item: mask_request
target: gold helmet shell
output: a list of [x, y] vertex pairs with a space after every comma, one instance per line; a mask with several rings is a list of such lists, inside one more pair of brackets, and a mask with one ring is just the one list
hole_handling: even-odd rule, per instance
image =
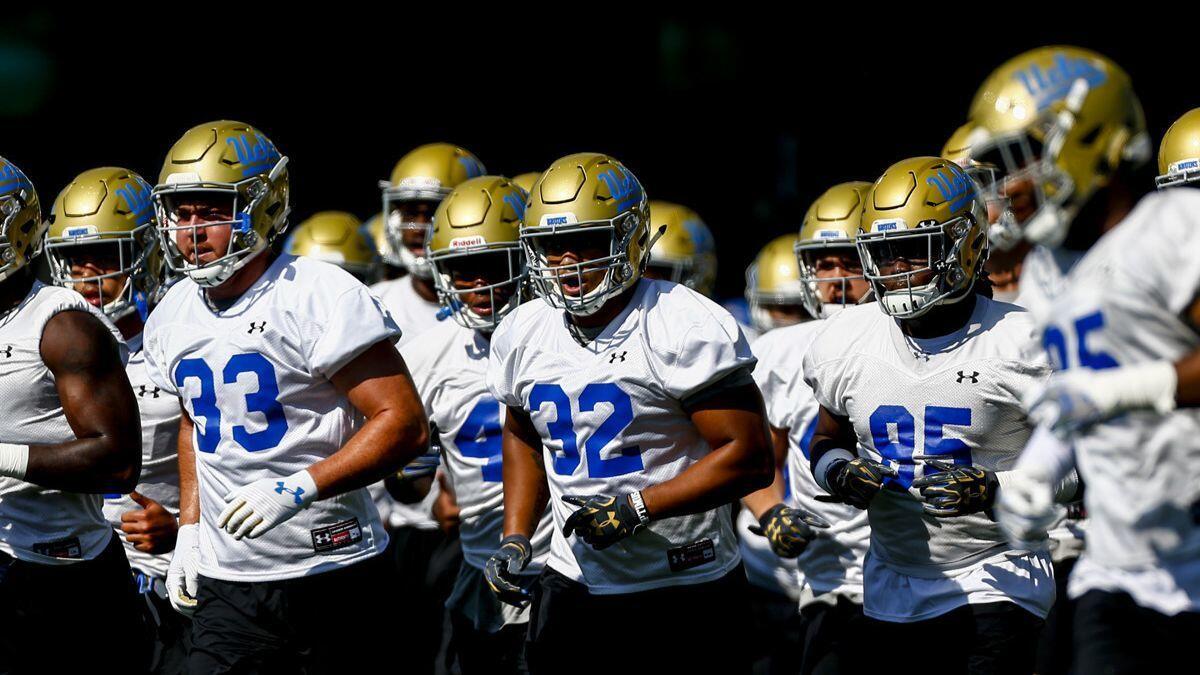
[[969, 110], [969, 122], [977, 128], [978, 139], [971, 142], [971, 157], [996, 166], [1007, 176], [1029, 178], [1033, 183], [1037, 207], [1035, 213], [1018, 225], [1021, 237], [1053, 248], [1062, 242], [1078, 209], [1098, 190], [1106, 186], [1122, 164], [1139, 165], [1149, 159], [1150, 147], [1141, 105], [1133, 90], [1129, 76], [1115, 62], [1093, 51], [1071, 46], [1053, 46], [1034, 49], [1014, 57], [994, 71], [977, 91]]
[[788, 324], [774, 319], [767, 309], [767, 305], [780, 305], [803, 306], [804, 296], [795, 249], [799, 237], [794, 234], [778, 236], [762, 248], [746, 271], [746, 298], [753, 327], [762, 333]]
[[[81, 283], [94, 283], [99, 287], [101, 310], [114, 321], [136, 311], [140, 312], [144, 318], [150, 306], [156, 302], [163, 284], [164, 261], [160, 253], [151, 197], [151, 186], [139, 175], [127, 169], [116, 167], [101, 167], [80, 173], [59, 193], [52, 206], [45, 243], [51, 278], [54, 283], [68, 287]], [[116, 252], [117, 270], [90, 276], [72, 276], [71, 258], [82, 248], [92, 248], [106, 245]], [[122, 290], [113, 298], [104, 297], [102, 281], [107, 278], [124, 278]]]
[[533, 185], [541, 174], [538, 172], [526, 172], [513, 177], [511, 181], [522, 189], [527, 193], [531, 191]]
[[[987, 256], [987, 210], [977, 185], [958, 164], [946, 159], [934, 157], [915, 157], [895, 163], [876, 181], [867, 197], [856, 241], [866, 276], [884, 312], [901, 319], [917, 318], [937, 305], [956, 302], [971, 293]], [[905, 260], [904, 269], [895, 269], [896, 260]]]
[[[287, 167], [288, 160], [260, 130], [240, 122], [223, 120], [198, 125], [187, 131], [170, 149], [152, 195], [157, 216], [162, 249], [171, 270], [186, 275], [201, 286], [217, 286], [228, 279], [251, 259], [267, 249], [286, 228], [290, 211], [290, 184]], [[232, 201], [232, 220], [195, 225], [179, 223], [175, 206], [190, 193], [222, 194]], [[185, 259], [175, 239], [190, 233], [194, 236], [199, 228], [226, 226], [232, 227], [229, 247], [225, 254], [208, 263], [194, 263]]]
[[1158, 154], [1158, 174], [1155, 185], [1160, 189], [1178, 185], [1200, 182], [1200, 107], [1187, 112], [1171, 125], [1162, 138]]
[[403, 241], [403, 230], [419, 230], [428, 236], [429, 223], [406, 220], [400, 210], [399, 205], [404, 202], [422, 201], [438, 203], [456, 186], [469, 179], [486, 174], [486, 169], [476, 156], [464, 148], [448, 143], [432, 143], [417, 147], [406, 154], [395, 164], [389, 180], [380, 182], [388, 241], [388, 256], [399, 260], [410, 273], [428, 279], [432, 272], [425, 257], [410, 250]]
[[[509, 179], [497, 176], [482, 176], [462, 182], [438, 205], [427, 246], [427, 254], [434, 272], [433, 277], [442, 306], [461, 326], [489, 332], [521, 302], [525, 271], [524, 256], [520, 241], [520, 226], [524, 215], [528, 193]], [[455, 272], [461, 269], [467, 271], [471, 262], [503, 259], [504, 263], [495, 263], [493, 269], [507, 268], [506, 276], [465, 289], [456, 287], [454, 283]], [[484, 294], [489, 296], [488, 307], [472, 307], [465, 301], [466, 294]]]
[[[526, 249], [529, 275], [535, 291], [554, 305], [576, 315], [590, 315], [600, 309], [608, 300], [634, 285], [642, 275], [651, 245], [649, 225], [649, 202], [641, 184], [631, 171], [614, 158], [600, 153], [577, 153], [556, 160], [539, 178], [530, 194], [520, 238]], [[544, 245], [548, 238], [579, 233], [583, 231], [595, 231], [608, 234], [609, 254], [593, 260], [553, 267], [548, 263]], [[585, 293], [567, 295], [560, 281], [561, 276], [585, 277], [603, 271], [603, 279], [595, 288]]]
[[717, 261], [714, 241], [710, 230], [697, 213], [686, 206], [659, 200], [652, 200], [649, 205], [650, 211], [650, 231], [658, 233], [661, 229], [663, 234], [656, 238], [650, 252], [648, 266], [665, 268], [667, 280], [683, 284], [709, 297], [713, 295], [715, 288]]
[[[849, 297], [847, 286], [852, 281], [863, 278], [862, 273], [818, 279], [817, 263], [824, 253], [847, 253], [858, 270], [855, 242], [867, 194], [872, 184], [864, 181], [851, 181], [836, 185], [828, 189], [812, 203], [806, 212], [794, 249], [797, 260], [804, 307], [814, 317], [825, 318], [845, 305]], [[835, 293], [842, 301], [838, 303], [827, 303], [822, 299], [821, 284], [839, 284], [839, 293]]]
[[38, 196], [32, 183], [16, 165], [0, 157], [0, 281], [8, 278], [20, 269], [26, 267], [40, 252], [46, 225], [43, 221]]
[[289, 237], [284, 249], [288, 254], [309, 257], [336, 265], [340, 267], [361, 280], [366, 280], [376, 260], [376, 251], [361, 226], [359, 219], [352, 214], [342, 211], [325, 211], [317, 213], [300, 223]]

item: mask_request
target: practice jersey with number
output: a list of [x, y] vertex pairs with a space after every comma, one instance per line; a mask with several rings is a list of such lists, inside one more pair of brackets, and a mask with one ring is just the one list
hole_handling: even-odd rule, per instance
[[[1084, 497], [1089, 519], [1084, 574], [1073, 575], [1070, 593], [1075, 596], [1094, 588], [1126, 590], [1139, 603], [1161, 612], [1200, 611], [1200, 534], [1195, 509], [1200, 492], [1200, 409], [1180, 408], [1163, 416], [1153, 411], [1125, 413], [1072, 435], [1078, 471], [1087, 488]], [[1038, 319], [1040, 340], [1057, 368], [1109, 369], [1161, 361], [1176, 362], [1200, 347], [1200, 336], [1185, 318], [1200, 289], [1200, 189], [1176, 188], [1147, 196], [1117, 227], [1105, 235], [1072, 271], [1067, 288]], [[1175, 589], [1161, 583], [1162, 578], [1174, 579]]]
[[[996, 523], [984, 513], [941, 519], [925, 514], [918, 491], [911, 487], [913, 480], [929, 472], [917, 455], [949, 457], [956, 464], [968, 464], [995, 471], [1010, 470], [1032, 431], [1020, 403], [1024, 392], [1048, 378], [1051, 369], [1044, 358], [1031, 358], [1028, 348], [1033, 334], [1033, 320], [1019, 307], [976, 296], [973, 311], [964, 328], [934, 340], [905, 337], [898, 323], [873, 304], [849, 308], [830, 318], [805, 355], [803, 372], [819, 403], [836, 415], [848, 416], [854, 428], [860, 454], [895, 468], [899, 475], [889, 479], [867, 509], [871, 531], [869, 555], [904, 577], [947, 580], [1007, 550], [1008, 542]], [[1053, 596], [1053, 584], [1016, 582], [1020, 575], [1014, 573], [1012, 587], [1003, 589], [1017, 603], [1039, 613]], [[872, 602], [873, 580], [869, 574], [864, 577], [864, 612], [895, 621], [895, 616], [876, 615]], [[980, 599], [947, 593], [940, 613]], [[922, 598], [908, 598], [910, 610], [918, 611]], [[890, 608], [898, 607], [902, 598], [888, 598]]]
[[[428, 331], [421, 340], [408, 343], [401, 351], [409, 368], [432, 427], [437, 429], [442, 450], [441, 464], [460, 510], [460, 539], [465, 562], [480, 569], [498, 548], [503, 535], [502, 433], [504, 409], [487, 388], [486, 377], [490, 344], [486, 335], [450, 320]], [[539, 572], [549, 552], [552, 518], [548, 509], [532, 538], [534, 554], [526, 573]]]
[[388, 539], [366, 489], [358, 489], [315, 503], [258, 538], [237, 540], [216, 526], [231, 491], [257, 480], [286, 477], [336, 453], [354, 433], [361, 416], [330, 380], [340, 369], [378, 341], [396, 341], [400, 331], [386, 311], [358, 280], [335, 266], [308, 258], [281, 254], [237, 300], [223, 310], [214, 311], [200, 286], [186, 278], [174, 285], [150, 317], [144, 332], [146, 367], [155, 385], [180, 397], [195, 428], [192, 439], [200, 494], [199, 571], [203, 576], [230, 581], [267, 581], [316, 574], [381, 553]]
[[[139, 334], [127, 340], [130, 353], [126, 370], [138, 404], [142, 430], [142, 467], [136, 491], [163, 506], [168, 512], [177, 517], [179, 510], [179, 479], [177, 446], [181, 411], [177, 397], [155, 385], [147, 372], [142, 346], [143, 336]], [[140, 551], [123, 539], [126, 554], [131, 567], [158, 578], [165, 578], [171, 559], [171, 553], [151, 554]], [[127, 495], [109, 493], [105, 498], [103, 509], [104, 515], [117, 533], [121, 534], [122, 514], [143, 508]]]
[[789, 442], [787, 462], [788, 498], [790, 503], [829, 522], [830, 528], [817, 530], [817, 536], [795, 561], [813, 599], [831, 592], [861, 603], [862, 593], [863, 560], [870, 538], [870, 528], [866, 512], [844, 504], [817, 501], [816, 496], [826, 494], [813, 478], [809, 460], [809, 446], [815, 428], [819, 405], [804, 377], [802, 368], [804, 355], [824, 325], [819, 321], [812, 321], [769, 331], [753, 343], [752, 348], [758, 360], [754, 376], [762, 390], [771, 427], [788, 429]]
[[712, 581], [732, 570], [740, 560], [728, 505], [697, 514], [655, 520], [635, 534], [599, 552], [574, 535], [565, 538], [560, 530], [576, 507], [562, 502], [562, 495], [616, 495], [636, 491], [670, 480], [712, 452], [681, 403], [741, 369], [752, 370], [755, 360], [735, 321], [726, 311], [689, 288], [669, 282], [641, 279], [626, 306], [592, 341], [582, 346], [573, 335], [564, 312], [539, 299], [523, 304], [502, 321], [493, 337], [487, 378], [489, 388], [501, 403], [528, 411], [541, 437], [555, 525], [548, 566], [601, 595]]
[[[87, 312], [104, 323], [117, 341], [122, 361], [127, 359], [126, 347], [119, 333], [103, 315], [72, 290], [36, 282], [20, 304], [0, 317], [0, 443], [19, 445], [50, 445], [74, 441], [76, 437], [65, 415], [53, 375], [43, 361], [40, 348], [44, 328], [51, 318], [63, 311]], [[102, 513], [101, 495], [72, 493], [46, 488], [13, 478], [0, 477], [0, 551], [18, 559], [45, 564], [67, 564], [93, 558], [104, 550], [112, 538], [112, 530]]]
[[[441, 307], [437, 302], [431, 302], [421, 297], [415, 289], [413, 276], [409, 275], [397, 279], [381, 281], [370, 286], [370, 291], [381, 301], [403, 333], [397, 347], [402, 347], [422, 334], [441, 324], [438, 318]], [[410, 504], [401, 503], [392, 498], [381, 481], [370, 486], [369, 490], [384, 523], [390, 528], [411, 527], [429, 530], [436, 529], [437, 525], [432, 516], [432, 507], [439, 487], [435, 481], [429, 494], [418, 503]]]

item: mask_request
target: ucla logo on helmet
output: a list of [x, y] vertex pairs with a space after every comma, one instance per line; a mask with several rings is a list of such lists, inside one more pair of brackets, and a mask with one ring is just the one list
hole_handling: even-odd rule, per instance
[[227, 139], [226, 143], [234, 148], [238, 161], [242, 166], [243, 177], [262, 173], [271, 170], [280, 159], [280, 155], [272, 142], [257, 132], [250, 134], [241, 134]]
[[477, 177], [484, 174], [484, 167], [478, 160], [473, 157], [467, 156], [460, 156], [458, 159], [459, 163], [463, 166], [468, 178]]
[[27, 177], [14, 165], [5, 161], [0, 160], [0, 194], [5, 194], [16, 191], [20, 189], [30, 189], [32, 186]]
[[617, 204], [617, 210], [623, 210], [640, 201], [642, 194], [641, 188], [636, 179], [621, 167], [613, 167], [601, 173], [599, 177], [606, 185]]
[[952, 211], [956, 211], [966, 205], [974, 198], [976, 189], [973, 180], [953, 164], [954, 168], [949, 170], [940, 170], [934, 175], [926, 179], [927, 184], [936, 187], [944, 200], [948, 202]]
[[503, 201], [513, 209], [518, 219], [524, 219], [525, 209], [525, 203], [519, 194], [511, 192], [503, 196]]
[[1053, 64], [1045, 68], [1036, 63], [1015, 73], [1014, 77], [1019, 80], [1033, 98], [1038, 111], [1067, 96], [1073, 83], [1079, 79], [1084, 79], [1092, 89], [1107, 82], [1108, 76], [1101, 64], [1088, 57], [1072, 57], [1063, 52], [1055, 52], [1052, 57]]
[[125, 203], [127, 210], [134, 214], [136, 220], [139, 224], [150, 220], [152, 213], [151, 190], [148, 184], [140, 180], [131, 180], [124, 186], [114, 191]]

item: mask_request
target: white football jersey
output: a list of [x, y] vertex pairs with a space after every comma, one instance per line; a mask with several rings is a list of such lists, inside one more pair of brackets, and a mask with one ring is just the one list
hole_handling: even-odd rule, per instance
[[847, 505], [817, 501], [815, 497], [826, 493], [814, 480], [810, 466], [808, 449], [815, 428], [819, 405], [803, 375], [803, 355], [824, 326], [819, 320], [771, 330], [753, 343], [753, 350], [758, 360], [754, 376], [763, 394], [772, 427], [789, 429], [789, 444], [786, 470], [788, 503], [821, 517], [833, 526], [817, 531], [817, 536], [795, 561], [813, 600], [831, 592], [861, 603], [863, 558], [869, 545], [870, 529], [866, 512]]
[[[1192, 507], [1200, 497], [1200, 409], [1183, 407], [1163, 416], [1151, 411], [1122, 414], [1072, 437], [1077, 466], [1086, 488], [1084, 499], [1088, 514], [1087, 546], [1069, 589], [1074, 597], [1094, 588], [1126, 590], [1138, 603], [1161, 612], [1200, 611], [1200, 532]], [[1103, 237], [1073, 270], [1067, 288], [1038, 320], [1040, 339], [1056, 366], [1063, 368], [1113, 368], [1164, 360], [1174, 362], [1200, 347], [1196, 330], [1183, 318], [1200, 291], [1200, 189], [1177, 188], [1146, 196], [1123, 222]]]
[[[441, 324], [401, 350], [425, 407], [431, 426], [436, 426], [442, 450], [441, 460], [442, 468], [454, 492], [460, 512], [460, 539], [465, 562], [480, 569], [497, 549], [503, 536], [502, 430], [505, 408], [491, 395], [486, 382], [490, 339], [484, 334], [450, 321]], [[552, 518], [548, 509], [532, 538], [534, 556], [526, 573], [540, 571], [549, 552]]]
[[1061, 248], [1051, 249], [1039, 245], [1033, 247], [1024, 258], [1018, 284], [1018, 293], [1013, 303], [1036, 315], [1046, 311], [1057, 296], [1066, 289], [1068, 275], [1084, 254], [1076, 251]]
[[582, 347], [571, 334], [564, 312], [539, 299], [521, 305], [501, 323], [493, 337], [487, 380], [489, 388], [500, 403], [528, 410], [542, 440], [555, 527], [548, 566], [599, 594], [623, 593], [715, 580], [736, 567], [740, 560], [728, 505], [702, 513], [653, 521], [636, 534], [600, 552], [574, 536], [562, 537], [561, 527], [576, 507], [562, 502], [562, 495], [625, 494], [672, 479], [712, 451], [686, 413], [681, 401], [740, 369], [753, 369], [754, 358], [734, 319], [723, 309], [689, 288], [669, 282], [641, 279], [624, 310], [593, 340]]
[[[955, 583], [954, 578], [982, 565], [1010, 565], [1014, 561], [996, 560], [996, 555], [1008, 553], [1008, 542], [996, 523], [983, 512], [954, 518], [935, 518], [925, 514], [912, 480], [925, 475], [925, 465], [913, 454], [952, 457], [954, 462], [998, 471], [1011, 470], [1031, 431], [1020, 403], [1024, 391], [1047, 378], [1051, 370], [1045, 359], [1031, 359], [1028, 349], [1034, 321], [1021, 308], [980, 297], [966, 327], [935, 340], [905, 337], [898, 323], [873, 304], [848, 308], [829, 319], [805, 355], [803, 370], [818, 402], [832, 412], [849, 418], [855, 428], [859, 454], [893, 467], [900, 475], [889, 479], [868, 510], [871, 533], [869, 556], [899, 576], [944, 581], [947, 590], [932, 595], [940, 602], [934, 611], [940, 614], [967, 603], [992, 601], [992, 597], [972, 593], [973, 587]], [[895, 596], [904, 585], [879, 585], [885, 578], [864, 573], [864, 612], [885, 620], [929, 618], [929, 598]], [[1041, 554], [1019, 551], [1014, 558], [1030, 568], [1002, 578], [1013, 582], [1000, 590], [1015, 603], [1044, 615], [1053, 599], [1053, 582], [1035, 575], [1050, 567], [1030, 563]]]
[[188, 278], [176, 283], [153, 312], [144, 331], [146, 367], [155, 385], [179, 397], [196, 428], [192, 438], [200, 493], [199, 570], [203, 576], [230, 581], [278, 580], [323, 572], [381, 553], [388, 540], [365, 488], [319, 501], [258, 538], [235, 540], [215, 525], [228, 493], [253, 481], [290, 475], [336, 453], [354, 433], [361, 416], [330, 381], [336, 372], [376, 342], [397, 340], [399, 330], [386, 311], [358, 280], [335, 266], [308, 258], [281, 254], [241, 297], [223, 311], [213, 311], [202, 289]]
[[[130, 353], [126, 371], [137, 400], [142, 428], [142, 467], [136, 491], [160, 504], [173, 515], [178, 516], [180, 499], [177, 445], [181, 412], [178, 398], [154, 384], [147, 372], [142, 347], [144, 337], [140, 334], [127, 340]], [[149, 554], [138, 550], [128, 542], [124, 541], [126, 555], [132, 567], [157, 578], [165, 578], [171, 557], [171, 553]], [[104, 515], [117, 533], [121, 534], [121, 517], [124, 512], [143, 509], [126, 494], [106, 494], [103, 509]]]
[[[430, 302], [418, 295], [413, 285], [414, 279], [410, 275], [396, 279], [381, 281], [370, 286], [370, 292], [381, 301], [403, 333], [397, 347], [402, 347], [418, 336], [441, 324], [438, 318], [442, 308], [437, 302]], [[370, 486], [369, 490], [384, 522], [391, 528], [412, 527], [431, 530], [438, 528], [430, 513], [438, 491], [436, 480], [430, 492], [421, 502], [413, 504], [400, 503], [392, 498], [381, 481]]]
[[[119, 333], [103, 315], [72, 290], [35, 281], [28, 295], [19, 305], [0, 317], [0, 443], [20, 445], [47, 445], [74, 441], [76, 437], [65, 416], [52, 374], [41, 359], [40, 346], [45, 324], [62, 310], [88, 312], [102, 321], [118, 341], [123, 362], [127, 359], [127, 350]], [[0, 477], [0, 551], [17, 559], [46, 564], [67, 564], [93, 558], [104, 550], [112, 538], [112, 530], [102, 514], [102, 497], [97, 494], [78, 494], [49, 489], [13, 478]]]

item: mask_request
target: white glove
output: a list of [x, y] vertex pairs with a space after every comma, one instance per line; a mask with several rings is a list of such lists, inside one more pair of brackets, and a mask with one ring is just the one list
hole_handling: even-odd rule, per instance
[[1024, 398], [1023, 403], [1034, 426], [1046, 425], [1061, 436], [1129, 410], [1150, 409], [1166, 414], [1175, 408], [1175, 393], [1177, 377], [1173, 364], [1165, 361], [1102, 370], [1078, 369], [1056, 372], [1041, 387], [1033, 388]]
[[317, 487], [307, 470], [302, 470], [283, 479], [273, 478], [259, 480], [232, 491], [224, 497], [227, 505], [218, 518], [217, 525], [238, 540], [244, 537], [256, 538], [305, 509], [317, 498]]
[[186, 616], [192, 616], [196, 608], [197, 580], [198, 576], [197, 567], [199, 554], [198, 547], [198, 524], [186, 524], [178, 527], [176, 544], [165, 582], [169, 601], [175, 610]]
[[997, 522], [1015, 548], [1030, 550], [1043, 547], [1048, 529], [1057, 521], [1061, 514], [1055, 501], [1056, 491], [1055, 483], [1047, 472], [1035, 469], [1018, 470], [997, 473], [1000, 484], [995, 511]]

